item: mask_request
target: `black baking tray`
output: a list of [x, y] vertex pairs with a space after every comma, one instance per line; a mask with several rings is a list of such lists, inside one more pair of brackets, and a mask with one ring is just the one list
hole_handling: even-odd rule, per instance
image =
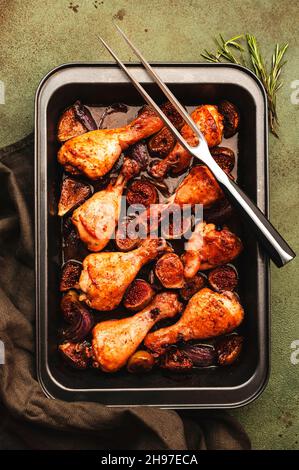
[[[143, 405], [173, 408], [229, 408], [241, 406], [250, 402], [260, 394], [266, 385], [269, 369], [269, 275], [268, 258], [260, 249], [251, 231], [242, 226], [242, 238], [246, 248], [239, 260], [240, 296], [246, 314], [242, 329], [245, 339], [245, 346], [239, 361], [230, 367], [197, 369], [190, 374], [170, 374], [158, 369], [145, 376], [134, 376], [125, 372], [112, 375], [100, 373], [92, 369], [80, 372], [72, 370], [62, 364], [57, 352], [57, 331], [60, 325], [59, 304], [60, 300], [59, 281], [62, 260], [61, 239], [61, 224], [57, 215], [57, 192], [62, 172], [57, 160], [57, 150], [56, 127], [60, 113], [78, 99], [87, 104], [109, 105], [118, 101], [134, 106], [143, 105], [142, 99], [123, 73], [116, 65], [108, 63], [65, 64], [51, 71], [42, 81], [36, 93], [35, 151], [36, 217], [36, 301], [37, 323], [37, 372], [40, 384], [47, 396], [70, 401], [87, 400], [115, 406], [134, 406]], [[238, 183], [266, 215], [268, 215], [268, 185], [267, 102], [263, 87], [255, 75], [243, 67], [227, 64], [154, 64], [162, 78], [184, 105], [197, 105], [201, 103], [216, 103], [225, 98], [237, 104], [240, 110], [242, 123], [238, 140]], [[164, 102], [165, 98], [138, 64], [128, 64], [135, 76], [158, 102]]]

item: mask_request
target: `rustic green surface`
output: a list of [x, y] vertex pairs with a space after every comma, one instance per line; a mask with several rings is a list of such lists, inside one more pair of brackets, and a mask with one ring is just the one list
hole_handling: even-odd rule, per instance
[[[123, 59], [133, 60], [132, 54], [114, 32], [111, 23], [113, 17], [119, 21], [144, 52], [147, 59], [155, 61], [200, 61], [200, 50], [204, 47], [213, 48], [212, 36], [221, 31], [226, 37], [245, 32], [257, 35], [265, 52], [270, 53], [275, 42], [289, 42], [288, 62], [284, 75], [285, 85], [279, 96], [278, 103], [280, 122], [280, 141], [270, 136], [271, 219], [298, 253], [298, 218], [299, 142], [298, 138], [299, 120], [299, 105], [291, 104], [291, 82], [299, 80], [298, 7], [294, 1], [279, 1], [217, 0], [212, 2], [191, 0], [140, 0], [136, 1], [56, 0], [0, 0], [0, 78], [5, 84], [5, 104], [0, 104], [0, 146], [12, 143], [33, 130], [33, 103], [35, 90], [41, 78], [52, 68], [64, 62], [103, 60], [110, 60], [109, 56], [96, 43], [94, 33], [100, 32], [120, 54]], [[291, 365], [291, 342], [299, 338], [298, 260], [281, 270], [272, 267], [272, 370], [269, 385], [259, 400], [244, 408], [233, 412], [242, 422], [251, 436], [254, 448], [291, 449], [299, 448], [299, 365]]]

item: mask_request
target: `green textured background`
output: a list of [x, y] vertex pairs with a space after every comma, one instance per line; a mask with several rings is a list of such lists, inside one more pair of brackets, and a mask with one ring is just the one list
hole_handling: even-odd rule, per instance
[[[66, 62], [101, 60], [111, 59], [96, 42], [94, 33], [100, 32], [119, 53], [123, 59], [133, 60], [132, 54], [114, 32], [111, 22], [113, 17], [120, 21], [133, 40], [138, 44], [150, 61], [200, 61], [200, 51], [205, 47], [214, 48], [212, 38], [219, 31], [226, 37], [241, 33], [249, 32], [258, 36], [263, 50], [269, 56], [275, 42], [289, 42], [288, 63], [284, 72], [284, 86], [279, 94], [278, 103], [280, 122], [280, 141], [270, 135], [271, 219], [298, 253], [298, 239], [299, 149], [299, 105], [291, 104], [292, 82], [299, 79], [299, 8], [294, 1], [276, 1], [220, 0], [212, 1], [180, 0], [99, 1], [93, 0], [39, 0], [0, 0], [0, 80], [4, 81], [6, 104], [0, 104], [0, 147], [9, 144], [23, 137], [33, 129], [34, 93], [41, 78], [53, 67]], [[233, 412], [241, 421], [250, 435], [254, 448], [289, 449], [299, 448], [299, 365], [292, 365], [290, 359], [292, 341], [299, 339], [298, 303], [298, 260], [282, 269], [272, 268], [272, 368], [270, 382], [260, 399], [245, 408]]]

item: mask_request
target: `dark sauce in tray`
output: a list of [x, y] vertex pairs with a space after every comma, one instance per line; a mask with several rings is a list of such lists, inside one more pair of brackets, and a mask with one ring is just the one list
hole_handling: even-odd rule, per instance
[[[141, 107], [131, 106], [121, 103], [117, 103], [107, 107], [85, 105], [89, 110], [98, 127], [102, 129], [109, 129], [121, 127], [130, 123], [136, 116]], [[75, 260], [81, 262], [90, 252], [81, 241], [71, 221], [71, 211], [64, 216], [62, 222], [62, 264], [70, 260]], [[221, 216], [216, 207], [215, 208], [204, 211], [204, 220], [215, 223], [215, 225], [226, 225], [232, 229], [235, 233], [239, 233], [239, 224], [236, 216], [232, 216], [226, 217], [225, 210]], [[164, 203], [188, 173], [189, 169], [177, 177], [167, 176], [163, 179], [163, 186], [165, 185], [167, 189], [159, 188], [159, 184], [155, 184], [159, 197], [158, 203]], [[106, 187], [111, 179], [117, 177], [123, 162], [124, 154], [122, 154], [110, 172], [98, 181], [94, 182], [80, 177], [76, 178], [92, 186], [93, 193]], [[128, 311], [120, 304], [117, 309], [107, 312], [93, 311], [96, 322], [103, 321], [109, 319], [127, 317], [134, 314]], [[237, 180], [238, 158], [238, 133], [229, 139], [223, 138], [220, 146], [231, 148], [235, 154], [236, 161], [235, 166], [231, 174]], [[148, 281], [150, 273], [155, 264], [155, 260], [142, 267], [136, 278], [141, 278]], [[183, 252], [185, 240], [169, 240], [176, 253], [180, 254]], [[170, 325], [178, 319], [172, 319], [170, 320], [164, 320], [155, 325], [153, 330]], [[150, 180], [153, 184], [158, 183], [145, 170], [136, 178], [139, 179], [143, 177]], [[118, 251], [112, 239], [103, 250], [107, 252]], [[214, 344], [215, 339], [195, 341], [196, 344]], [[194, 110], [196, 106], [190, 106], [186, 108], [190, 114]], [[200, 273], [206, 276], [209, 271], [204, 271]], [[192, 165], [198, 164], [198, 161], [194, 161]], [[183, 303], [188, 303], [180, 298]], [[236, 269], [238, 263], [234, 263]], [[96, 373], [100, 373], [97, 369]], [[178, 377], [182, 377], [181, 373]], [[236, 330], [232, 333], [235, 334]]]

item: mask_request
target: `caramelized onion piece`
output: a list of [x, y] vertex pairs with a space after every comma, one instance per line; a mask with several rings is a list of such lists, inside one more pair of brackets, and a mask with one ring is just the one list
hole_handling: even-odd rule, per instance
[[66, 177], [63, 181], [62, 185], [60, 198], [58, 206], [58, 215], [61, 216], [65, 215], [68, 212], [75, 207], [83, 203], [87, 198], [91, 196], [92, 191], [91, 186], [71, 177]]
[[198, 274], [191, 278], [187, 280], [186, 280], [184, 285], [182, 289], [180, 290], [180, 294], [183, 299], [184, 300], [188, 301], [191, 297], [205, 286], [206, 282], [206, 277], [202, 274]]
[[136, 279], [129, 287], [125, 294], [123, 303], [125, 307], [129, 310], [134, 312], [139, 311], [146, 307], [152, 300], [155, 294], [154, 290], [149, 283], [142, 279]]
[[225, 138], [229, 138], [233, 136], [237, 131], [239, 126], [240, 119], [240, 115], [237, 107], [232, 103], [226, 100], [224, 100], [219, 104], [218, 108], [221, 114], [223, 115], [224, 119], [224, 136]]
[[146, 208], [150, 207], [151, 204], [156, 204], [158, 199], [158, 194], [155, 186], [151, 183], [144, 179], [139, 179], [141, 180], [136, 180], [132, 182], [127, 192], [127, 201], [129, 205], [138, 204], [142, 205]]
[[142, 141], [140, 141], [130, 147], [130, 150], [129, 155], [131, 159], [138, 163], [141, 170], [145, 170], [147, 168], [149, 160], [149, 155], [146, 143]]
[[92, 353], [91, 343], [85, 341], [80, 343], [65, 342], [58, 347], [60, 353], [67, 364], [76, 369], [86, 369], [89, 365], [91, 361]]
[[71, 290], [64, 294], [61, 301], [61, 310], [63, 314], [64, 320], [69, 323], [69, 327], [65, 329], [61, 332], [63, 338], [70, 341], [75, 342], [81, 341], [83, 339], [89, 334], [94, 325], [94, 320], [92, 315], [90, 311], [79, 300], [79, 296], [77, 292], [73, 290]]
[[243, 341], [243, 337], [239, 335], [235, 334], [226, 337], [217, 342], [216, 346], [216, 351], [218, 358], [218, 364], [222, 366], [230, 365], [236, 361], [240, 354], [242, 349]]
[[131, 373], [135, 374], [149, 372], [153, 367], [155, 363], [155, 361], [153, 355], [148, 352], [149, 351], [140, 350], [138, 351], [137, 351], [132, 355], [128, 361], [127, 366], [127, 370]]
[[208, 280], [210, 285], [214, 290], [218, 292], [227, 291], [233, 291], [236, 289], [238, 282], [238, 275], [237, 271], [235, 267], [231, 265], [224, 265], [216, 268], [209, 272], [208, 276]]
[[177, 254], [173, 253], [165, 253], [157, 262], [155, 268], [155, 273], [157, 277], [161, 283], [165, 288], [179, 288], [183, 287], [184, 283], [184, 268], [182, 262]]
[[233, 170], [235, 163], [235, 156], [234, 152], [230, 149], [226, 147], [213, 147], [215, 148], [211, 149], [211, 154], [217, 163], [222, 169], [224, 171], [228, 174]]
[[193, 366], [200, 367], [208, 367], [216, 364], [216, 358], [215, 349], [213, 346], [202, 344], [186, 344], [179, 349], [193, 362]]
[[62, 272], [60, 284], [60, 291], [62, 292], [66, 291], [70, 289], [77, 289], [79, 286], [79, 279], [82, 269], [82, 264], [79, 262], [74, 260], [70, 260], [65, 263], [62, 269]]

